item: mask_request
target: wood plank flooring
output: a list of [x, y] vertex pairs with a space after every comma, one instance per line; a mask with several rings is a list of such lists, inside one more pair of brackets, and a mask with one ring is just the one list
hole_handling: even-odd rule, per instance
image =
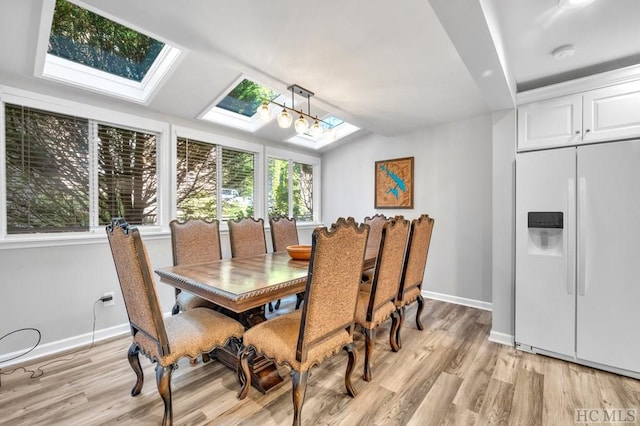
[[[356, 343], [360, 356], [353, 377], [359, 393], [355, 399], [347, 396], [344, 386], [345, 353], [334, 357], [312, 370], [302, 414], [303, 425], [476, 425], [495, 424], [524, 425], [575, 425], [576, 409], [594, 409], [602, 417], [602, 410], [635, 409], [635, 424], [640, 424], [640, 381], [542, 356], [517, 351], [510, 347], [488, 342], [492, 313], [428, 299], [423, 312], [424, 332], [415, 328], [415, 307], [409, 309], [402, 333], [403, 349], [397, 353], [390, 352], [388, 344], [389, 323], [378, 330], [373, 359], [373, 380], [367, 383], [362, 380], [364, 338], [358, 331]], [[145, 359], [141, 359], [145, 374], [145, 385], [140, 396], [129, 396], [135, 377], [128, 364], [126, 354], [131, 339], [127, 336], [103, 343], [69, 361], [60, 362], [44, 367], [45, 375], [35, 379], [20, 371], [1, 377], [0, 398], [0, 425], [102, 425], [107, 424], [140, 425], [161, 423], [163, 406], [156, 389], [153, 365]], [[239, 387], [235, 374], [216, 361], [192, 366], [183, 359], [173, 378], [174, 423], [178, 425], [289, 425], [292, 420], [291, 385], [287, 369], [283, 367], [284, 383], [265, 396], [252, 388], [244, 401], [235, 398]], [[284, 299], [281, 311], [291, 308], [296, 300]], [[48, 361], [41, 361], [24, 367], [34, 369]]]

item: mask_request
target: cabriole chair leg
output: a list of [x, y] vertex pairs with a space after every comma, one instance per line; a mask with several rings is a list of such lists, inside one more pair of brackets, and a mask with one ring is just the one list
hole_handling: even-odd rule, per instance
[[421, 320], [421, 316], [424, 306], [424, 298], [420, 295], [417, 300], [418, 304], [416, 316], [416, 325], [419, 330], [424, 330], [423, 324], [422, 324]]
[[343, 348], [347, 351], [348, 357], [348, 362], [345, 374], [345, 385], [347, 392], [351, 397], [355, 397], [357, 394], [357, 390], [353, 386], [351, 381], [351, 377], [357, 361], [357, 353], [355, 350], [355, 346], [352, 342]]
[[164, 367], [158, 364], [156, 367], [156, 378], [158, 390], [164, 403], [164, 407], [163, 426], [168, 426], [172, 425], [173, 416], [172, 411], [171, 382], [171, 376], [175, 366], [171, 365]]
[[128, 351], [128, 360], [131, 367], [136, 375], [136, 382], [134, 386], [131, 391], [131, 396], [137, 396], [141, 392], [143, 385], [144, 379], [144, 375], [141, 366], [139, 358], [139, 350], [138, 346], [134, 342], [130, 347]]

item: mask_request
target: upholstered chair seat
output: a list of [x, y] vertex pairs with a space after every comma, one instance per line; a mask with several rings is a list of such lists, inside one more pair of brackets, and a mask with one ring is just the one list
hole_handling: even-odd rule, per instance
[[180, 314], [167, 317], [164, 321], [169, 347], [176, 350], [165, 354], [161, 354], [155, 341], [143, 333], [136, 333], [133, 340], [141, 349], [147, 357], [157, 360], [159, 364], [164, 366], [174, 364], [181, 358], [187, 357], [195, 360], [201, 353], [209, 353], [215, 348], [224, 346], [231, 336], [241, 337], [245, 328], [237, 321], [221, 313], [205, 308], [194, 308]]
[[341, 351], [345, 345], [351, 343], [352, 339], [347, 330], [341, 330], [336, 334], [309, 347], [306, 359], [302, 362], [296, 358], [296, 347], [299, 337], [302, 314], [300, 309], [289, 313], [275, 317], [246, 331], [243, 339], [244, 345], [254, 347], [257, 352], [266, 354], [277, 363], [283, 365], [288, 365], [291, 369], [299, 371], [307, 371], [311, 366], [318, 365], [327, 358]]
[[176, 313], [180, 311], [185, 311], [199, 307], [203, 307], [211, 309], [216, 309], [219, 307], [214, 303], [185, 291], [180, 291], [176, 296], [176, 302], [175, 307]]
[[345, 386], [350, 396], [356, 396], [356, 391], [351, 382], [351, 376], [357, 357], [353, 340], [354, 318], [369, 226], [363, 224], [358, 226], [352, 218], [346, 219], [341, 218], [328, 231], [326, 227], [317, 227], [312, 234], [312, 250], [307, 281], [302, 309], [270, 319], [251, 328], [244, 335], [244, 348], [240, 353], [240, 367], [239, 375], [243, 385], [238, 397], [242, 399], [246, 397], [251, 385], [249, 360], [252, 356], [262, 355], [290, 368], [292, 372], [293, 400], [294, 410], [293, 425], [301, 425], [301, 416], [310, 368], [321, 363], [327, 358], [343, 350], [349, 355], [345, 377]]
[[393, 339], [396, 330], [399, 326], [396, 303], [404, 261], [404, 256], [410, 223], [399, 216], [384, 223], [378, 243], [380, 244], [372, 277], [370, 281], [360, 284], [355, 320], [356, 324], [361, 328], [365, 336], [365, 353], [364, 372], [363, 376], [365, 381], [370, 381], [372, 377], [371, 366], [371, 360], [375, 339], [375, 329], [390, 317], [392, 318], [392, 332], [390, 336], [390, 345], [392, 349], [396, 346]]
[[385, 302], [374, 311], [373, 316], [369, 322], [367, 319], [367, 310], [370, 297], [370, 292], [360, 291], [358, 297], [358, 303], [355, 318], [356, 323], [365, 328], [371, 329], [375, 328], [389, 318], [395, 312], [396, 307], [393, 301], [389, 301]]

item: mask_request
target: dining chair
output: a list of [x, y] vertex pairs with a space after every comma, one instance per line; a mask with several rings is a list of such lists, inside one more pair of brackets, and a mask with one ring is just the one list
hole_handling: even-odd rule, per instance
[[228, 220], [228, 224], [231, 253], [232, 258], [242, 258], [266, 253], [267, 249], [264, 231], [264, 220], [261, 218], [257, 219], [250, 217], [246, 217], [235, 220]]
[[[298, 245], [299, 243], [296, 220], [295, 218], [288, 218], [284, 216], [277, 216], [272, 218], [269, 220], [273, 251], [276, 252], [286, 252], [289, 245]], [[302, 303], [304, 293], [300, 293], [296, 294], [297, 299], [296, 302], [295, 309], [299, 309], [301, 303]], [[275, 305], [275, 309], [279, 308], [281, 302], [279, 298]], [[269, 307], [270, 312], [272, 312], [272, 305], [270, 302]]]
[[396, 307], [399, 318], [399, 323], [395, 333], [392, 328], [390, 339], [392, 343], [392, 351], [398, 351], [402, 346], [400, 332], [404, 323], [405, 307], [417, 301], [418, 305], [416, 316], [416, 325], [419, 330], [424, 330], [420, 317], [424, 306], [424, 301], [421, 291], [434, 223], [434, 219], [423, 213], [418, 219], [412, 220], [409, 233], [401, 281], [396, 302]]
[[[366, 286], [360, 286], [355, 318], [356, 324], [360, 326], [365, 338], [364, 381], [371, 381], [372, 376], [371, 369], [371, 361], [375, 340], [375, 329], [390, 317], [392, 318], [391, 336], [395, 336], [395, 331], [399, 325], [399, 319], [396, 309], [395, 303], [398, 293], [403, 267], [403, 263], [410, 222], [399, 216], [390, 220], [383, 225], [380, 242], [380, 249], [378, 253], [376, 264], [371, 282]], [[393, 349], [393, 344], [390, 338], [390, 345]]]
[[171, 425], [173, 418], [171, 390], [171, 377], [179, 359], [186, 357], [194, 359], [201, 354], [208, 353], [234, 340], [240, 341], [245, 328], [238, 322], [216, 311], [205, 308], [194, 308], [163, 319], [152, 271], [146, 248], [136, 227], [130, 227], [123, 218], [113, 218], [106, 230], [131, 329], [133, 341], [128, 351], [128, 362], [138, 378], [131, 392], [132, 397], [141, 393], [144, 377], [139, 358], [140, 351], [155, 365], [157, 387], [164, 404], [163, 425]]
[[[384, 225], [389, 219], [384, 214], [376, 214], [370, 217], [368, 216], [364, 218], [364, 223], [370, 226], [369, 238], [367, 242], [367, 253], [371, 253], [373, 257], [377, 257], [381, 239], [382, 229]], [[371, 280], [374, 272], [374, 268], [370, 268], [370, 269], [363, 271], [363, 280]]]
[[342, 349], [349, 355], [345, 376], [345, 386], [348, 394], [353, 397], [358, 393], [350, 381], [357, 357], [353, 337], [355, 309], [369, 227], [365, 224], [357, 225], [353, 218], [340, 218], [331, 228], [317, 227], [312, 234], [312, 249], [303, 308], [268, 320], [248, 329], [243, 337], [244, 346], [240, 353], [240, 367], [238, 372], [242, 385], [238, 398], [245, 399], [251, 385], [249, 362], [251, 358], [260, 354], [290, 368], [292, 377], [294, 416], [293, 425], [301, 425], [301, 414], [310, 368], [319, 364]]
[[[185, 264], [191, 264], [217, 261], [221, 260], [222, 255], [218, 220], [208, 221], [201, 219], [191, 219], [186, 221], [173, 220], [169, 223], [171, 234], [173, 261], [174, 266]], [[176, 314], [181, 311], [197, 307], [218, 308], [215, 304], [191, 293], [175, 288], [176, 301], [171, 314]]]
[[[232, 258], [239, 258], [253, 256], [259, 254], [263, 254], [267, 253], [266, 239], [264, 232], [264, 222], [263, 218], [255, 219], [249, 216], [235, 220], [229, 220], [228, 224], [231, 252]], [[271, 301], [267, 303], [269, 311], [273, 313], [273, 304]], [[279, 308], [279, 301], [276, 303]]]

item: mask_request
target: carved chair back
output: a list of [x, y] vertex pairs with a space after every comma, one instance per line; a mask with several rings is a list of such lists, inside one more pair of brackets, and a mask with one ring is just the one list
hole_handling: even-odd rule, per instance
[[423, 213], [418, 219], [412, 220], [408, 240], [404, 267], [398, 296], [402, 300], [402, 294], [406, 291], [414, 287], [421, 287], [423, 279], [430, 243], [434, 223], [434, 219]]
[[206, 221], [202, 219], [191, 219], [184, 222], [176, 220], [172, 220], [170, 224], [173, 258], [173, 265], [201, 263], [220, 260], [222, 257], [219, 228], [218, 220]]
[[296, 355], [298, 361], [305, 362], [308, 350], [316, 343], [324, 340], [336, 333], [348, 331], [351, 336], [353, 332], [355, 310], [369, 229], [365, 224], [357, 225], [353, 218], [340, 218], [331, 228], [321, 227], [314, 230], [312, 237], [312, 250], [303, 308], [302, 317], [298, 339]]
[[264, 222], [263, 218], [255, 219], [250, 216], [236, 220], [229, 220], [228, 223], [231, 253], [233, 258], [240, 258], [252, 256], [259, 254], [263, 254], [267, 252], [266, 241], [264, 231]]
[[286, 251], [287, 246], [299, 244], [296, 222], [296, 218], [289, 218], [282, 216], [277, 216], [269, 220], [274, 253], [275, 252], [282, 252]]

